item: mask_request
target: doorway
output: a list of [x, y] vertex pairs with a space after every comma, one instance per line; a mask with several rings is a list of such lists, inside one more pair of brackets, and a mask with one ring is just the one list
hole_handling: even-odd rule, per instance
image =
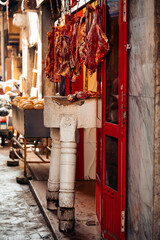
[[97, 157], [96, 180], [96, 205], [97, 223], [103, 239], [113, 240], [117, 239], [118, 240], [125, 239], [125, 203], [126, 153], [126, 93], [127, 89], [126, 87], [127, 77], [126, 73], [127, 69], [126, 52], [127, 41], [126, 30], [126, 0], [109, 0], [104, 3], [103, 10], [103, 29], [106, 33], [110, 44], [110, 50], [105, 60], [99, 69], [97, 80], [97, 89], [100, 97], [97, 100]]

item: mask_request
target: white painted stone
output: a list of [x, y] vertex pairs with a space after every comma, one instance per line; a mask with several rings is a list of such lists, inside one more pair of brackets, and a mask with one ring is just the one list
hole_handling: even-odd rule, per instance
[[73, 192], [69, 191], [71, 192], [65, 192], [60, 190], [59, 195], [59, 206], [62, 208], [72, 208], [74, 207], [75, 199], [75, 194], [73, 190]]
[[59, 129], [51, 129], [52, 147], [51, 152], [50, 167], [49, 172], [48, 187], [48, 191], [59, 191], [60, 181], [60, 153], [61, 149], [60, 142], [60, 136]]
[[72, 142], [67, 142], [69, 143], [63, 142], [61, 144], [61, 151], [60, 168], [60, 190], [72, 190], [73, 192], [74, 188], [75, 179], [76, 161], [76, 152], [77, 144]]
[[17, 26], [18, 27], [23, 27], [23, 28], [27, 26], [28, 22], [27, 19], [27, 15], [25, 14], [17, 13], [13, 15], [13, 25]]
[[[75, 103], [67, 103], [66, 97], [59, 97], [45, 97], [44, 112], [44, 126], [57, 129], [60, 128], [61, 155], [60, 160], [60, 178], [59, 201], [60, 212], [62, 208], [74, 208], [74, 200], [75, 196], [74, 192], [75, 188], [75, 182], [76, 162], [77, 140], [77, 128], [96, 128], [96, 99], [88, 99], [83, 101], [79, 101]], [[50, 166], [50, 175], [52, 175], [54, 171], [54, 162]], [[55, 183], [53, 185], [57, 183], [54, 179]], [[54, 137], [51, 138], [54, 139]], [[54, 149], [51, 150], [54, 151]]]
[[96, 171], [96, 128], [86, 128], [88, 129], [84, 129], [84, 179], [88, 180], [89, 179], [95, 179]]
[[74, 197], [75, 181], [76, 161], [76, 153], [77, 149], [76, 138], [76, 128], [77, 124], [76, 123], [76, 119], [74, 115], [70, 115], [66, 114], [62, 116], [60, 124], [60, 134], [61, 148], [60, 169], [60, 183], [59, 206], [62, 207], [69, 208], [73, 208], [74, 206]]
[[63, 141], [67, 142], [67, 141], [71, 142], [75, 142], [76, 140], [76, 127], [77, 125], [76, 120], [76, 116], [74, 115], [67, 114], [63, 114], [61, 118], [60, 127], [60, 141], [62, 141], [63, 143]]
[[[74, 115], [76, 119], [77, 123], [77, 128], [92, 128], [96, 127], [96, 99], [88, 99], [83, 101], [85, 102], [80, 102], [72, 103], [68, 105], [63, 105], [56, 101], [56, 97], [51, 97], [45, 97], [44, 99], [45, 103], [44, 110], [44, 124], [46, 127], [55, 128], [59, 128], [62, 115], [67, 114]], [[66, 97], [58, 97], [62, 99]]]

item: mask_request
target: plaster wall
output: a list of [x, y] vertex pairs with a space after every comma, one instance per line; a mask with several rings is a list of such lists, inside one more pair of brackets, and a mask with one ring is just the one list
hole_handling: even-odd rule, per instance
[[153, 226], [153, 215], [154, 211], [153, 204], [154, 198], [153, 194], [154, 172], [154, 131], [155, 99], [155, 25], [154, 10], [155, 12], [154, 0], [130, 0], [128, 3], [129, 11], [128, 32], [129, 34], [128, 41], [131, 45], [131, 49], [128, 58], [128, 151], [127, 192], [127, 239], [133, 240], [155, 240], [159, 238], [153, 238], [154, 231]]
[[155, 49], [156, 51], [155, 60], [156, 71], [155, 76], [155, 122], [154, 143], [154, 167], [153, 186], [153, 211], [154, 209], [153, 216], [153, 239], [158, 240], [160, 239], [160, 1], [155, 1]]
[[[51, 14], [50, 5], [45, 4], [45, 5], [42, 6], [42, 47], [42, 62], [44, 63], [45, 61], [48, 49], [48, 43], [47, 32], [48, 32], [52, 31], [51, 18]], [[45, 75], [44, 67], [45, 65], [43, 63], [42, 70], [42, 92], [43, 96], [53, 96], [54, 94], [54, 85]]]
[[[35, 49], [36, 49], [38, 45], [39, 27], [39, 23], [38, 25], [39, 19], [38, 13], [34, 12], [29, 12], [25, 14], [21, 15], [23, 16], [24, 15], [26, 20], [22, 26], [22, 70], [23, 74], [26, 79], [25, 90], [25, 94], [30, 96], [31, 89], [32, 85], [33, 73], [34, 61]], [[21, 18], [18, 20], [21, 21]]]

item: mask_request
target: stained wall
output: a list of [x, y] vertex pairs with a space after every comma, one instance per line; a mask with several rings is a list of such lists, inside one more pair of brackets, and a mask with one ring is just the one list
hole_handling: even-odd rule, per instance
[[155, 62], [156, 58], [155, 51], [156, 53], [155, 34], [155, 12], [154, 0], [130, 0], [128, 8], [129, 15], [128, 28], [128, 41], [131, 45], [131, 49], [128, 58], [128, 157], [127, 161], [128, 165], [127, 178], [127, 239], [132, 240], [152, 240], [157, 238], [153, 238], [154, 233], [154, 229], [153, 225], [154, 221], [154, 208], [153, 204], [154, 200], [153, 188], [155, 180], [154, 177], [154, 171], [155, 167], [154, 165], [155, 119], [155, 85], [156, 67]]
[[46, 57], [48, 49], [48, 43], [47, 32], [48, 32], [52, 31], [52, 27], [53, 21], [51, 21], [51, 14], [50, 5], [48, 4], [44, 4], [46, 5], [42, 6], [42, 47], [42, 64], [43, 62], [42, 69], [42, 93], [43, 97], [46, 96], [50, 96], [54, 95], [54, 87], [53, 83], [51, 83], [49, 79], [46, 77], [44, 69], [45, 65], [44, 64]]
[[154, 167], [153, 186], [153, 232], [153, 239], [157, 240], [160, 239], [160, 1], [155, 1], [155, 51], [155, 64], [156, 68], [155, 83], [155, 121], [154, 142]]

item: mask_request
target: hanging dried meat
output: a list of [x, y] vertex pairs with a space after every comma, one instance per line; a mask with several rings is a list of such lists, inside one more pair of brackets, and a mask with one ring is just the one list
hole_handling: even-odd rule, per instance
[[81, 17], [77, 16], [73, 18], [72, 19], [68, 24], [67, 28], [65, 32], [64, 37], [68, 47], [69, 56], [70, 72], [68, 75], [71, 80], [71, 81], [75, 81], [76, 79], [80, 74], [81, 69], [81, 65], [76, 57], [76, 41], [78, 29], [79, 24], [80, 20], [80, 18]]
[[80, 20], [80, 17], [76, 16], [66, 25], [62, 26], [53, 27], [53, 29], [52, 33], [48, 33], [48, 53], [46, 59], [46, 68], [45, 66], [46, 76], [53, 82], [61, 82], [61, 75], [64, 76], [68, 76], [70, 80], [71, 79], [74, 80], [80, 75], [81, 65], [77, 60], [76, 55], [76, 40], [78, 28]]
[[46, 76], [50, 79], [51, 82], [61, 82], [61, 75], [65, 76], [70, 73], [69, 58], [69, 52], [67, 44], [64, 38], [64, 33], [66, 30], [66, 25], [62, 26], [52, 27], [52, 32], [48, 33], [48, 53], [46, 58], [45, 67]]
[[52, 32], [48, 32], [47, 34], [48, 38], [48, 52], [46, 57], [45, 66], [44, 71], [45, 69], [46, 77], [50, 79], [50, 81], [53, 81], [54, 77], [53, 73], [54, 63], [54, 29], [53, 27]]
[[89, 70], [91, 75], [93, 73], [102, 61], [103, 61], [109, 50], [109, 46], [108, 39], [106, 35], [102, 30], [100, 26], [100, 19], [102, 11], [102, 6], [101, 8], [98, 4], [96, 7], [94, 18], [90, 29], [88, 33], [87, 40], [87, 52], [84, 63]]
[[85, 60], [85, 59], [87, 52], [87, 45], [86, 47], [87, 41], [87, 36], [92, 22], [95, 10], [94, 9], [91, 5], [87, 5], [86, 10], [86, 11], [81, 18], [80, 23], [78, 29], [76, 45], [77, 45], [76, 50], [76, 58], [78, 59]]
[[46, 59], [46, 67], [45, 65], [46, 76], [53, 82], [61, 82], [61, 76], [68, 76], [71, 81], [75, 82], [80, 75], [81, 69], [81, 64], [83, 60], [90, 73], [92, 74], [100, 63], [101, 63], [109, 50], [109, 45], [108, 40], [105, 34], [100, 27], [100, 23], [101, 7], [97, 5], [96, 10], [90, 5], [87, 4], [86, 11], [81, 18], [78, 16], [74, 17], [67, 25], [54, 27], [52, 28], [52, 32], [48, 34], [48, 53]]
[[66, 30], [66, 25], [62, 26], [58, 26], [56, 29], [55, 34], [55, 40], [54, 45], [55, 51], [54, 58], [54, 76], [55, 82], [61, 82], [61, 75], [64, 76], [66, 76], [69, 72], [70, 71], [69, 64], [69, 54], [67, 45], [64, 38], [64, 34]]

